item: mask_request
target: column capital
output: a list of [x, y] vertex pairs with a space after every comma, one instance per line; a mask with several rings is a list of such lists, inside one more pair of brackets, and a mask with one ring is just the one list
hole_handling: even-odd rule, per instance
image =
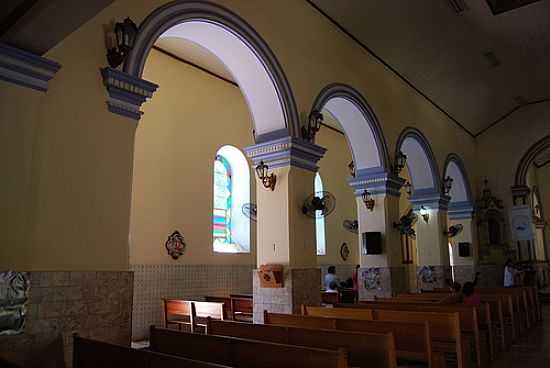
[[401, 188], [405, 182], [405, 180], [397, 175], [387, 172], [381, 167], [376, 168], [361, 169], [356, 172], [356, 175], [348, 180], [349, 184], [353, 189], [356, 196], [360, 196], [366, 189], [373, 195], [387, 194], [399, 197]]
[[109, 95], [109, 99], [107, 101], [108, 109], [110, 112], [136, 120], [140, 119], [143, 113], [140, 110], [141, 105], [148, 99], [150, 99], [158, 87], [158, 85], [110, 67], [107, 67], [100, 70], [103, 77], [103, 81]]
[[296, 137], [287, 136], [285, 137], [263, 142], [247, 147], [244, 149], [248, 157], [252, 160], [254, 165], [259, 164], [261, 160], [271, 168], [290, 166], [298, 167], [315, 173], [318, 169], [317, 163], [324, 155], [327, 149]]
[[472, 219], [474, 214], [474, 209], [472, 205], [469, 201], [461, 201], [457, 202], [450, 202], [448, 206], [448, 215], [449, 219], [455, 220], [464, 219]]
[[520, 198], [524, 199], [529, 195], [531, 191], [529, 187], [526, 185], [516, 185], [511, 187], [512, 195], [514, 199], [516, 198]]
[[419, 210], [423, 206], [428, 209], [439, 210], [447, 211], [450, 198], [448, 195], [443, 194], [432, 188], [428, 189], [416, 189], [410, 198], [410, 202], [414, 210]]
[[0, 42], [0, 79], [25, 87], [31, 88], [45, 93], [48, 89], [48, 82], [60, 69], [61, 65], [55, 62], [40, 56], [19, 49]]

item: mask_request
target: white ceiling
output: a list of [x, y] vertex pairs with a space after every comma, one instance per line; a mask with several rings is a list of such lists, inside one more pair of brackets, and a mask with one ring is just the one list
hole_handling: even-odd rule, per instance
[[[468, 9], [459, 15], [454, 12], [448, 0], [386, 0], [382, 1], [348, 0], [310, 0], [392, 67], [472, 133], [476, 134], [525, 101], [532, 102], [550, 98], [550, 74], [547, 69], [550, 62], [550, 0], [544, 0], [495, 16], [491, 12], [485, 0], [466, 0]], [[491, 50], [500, 62], [499, 66], [491, 67], [483, 53]]]

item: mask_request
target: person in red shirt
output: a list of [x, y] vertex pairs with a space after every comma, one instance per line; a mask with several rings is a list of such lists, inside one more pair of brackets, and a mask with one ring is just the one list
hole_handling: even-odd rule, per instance
[[463, 297], [463, 303], [469, 305], [473, 305], [477, 306], [481, 304], [480, 296], [475, 291], [475, 287], [474, 283], [470, 282], [466, 282], [463, 287], [462, 289]]

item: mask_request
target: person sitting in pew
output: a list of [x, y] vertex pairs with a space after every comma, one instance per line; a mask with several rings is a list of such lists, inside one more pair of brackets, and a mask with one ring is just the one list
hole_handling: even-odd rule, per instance
[[[337, 292], [338, 283], [338, 279], [336, 275], [336, 270], [334, 265], [332, 265], [328, 267], [328, 271], [324, 278], [325, 288], [327, 292]], [[334, 285], [331, 284], [334, 283]]]
[[462, 291], [463, 297], [463, 303], [469, 305], [479, 306], [481, 303], [480, 295], [475, 292], [475, 284], [472, 282], [466, 282], [463, 287]]

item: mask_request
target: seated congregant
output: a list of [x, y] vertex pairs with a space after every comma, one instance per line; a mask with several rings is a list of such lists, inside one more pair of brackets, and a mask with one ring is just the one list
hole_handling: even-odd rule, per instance
[[480, 297], [480, 295], [475, 292], [475, 284], [472, 282], [466, 282], [463, 287], [462, 291], [463, 297], [463, 303], [468, 305], [472, 305], [479, 306], [481, 302]]

